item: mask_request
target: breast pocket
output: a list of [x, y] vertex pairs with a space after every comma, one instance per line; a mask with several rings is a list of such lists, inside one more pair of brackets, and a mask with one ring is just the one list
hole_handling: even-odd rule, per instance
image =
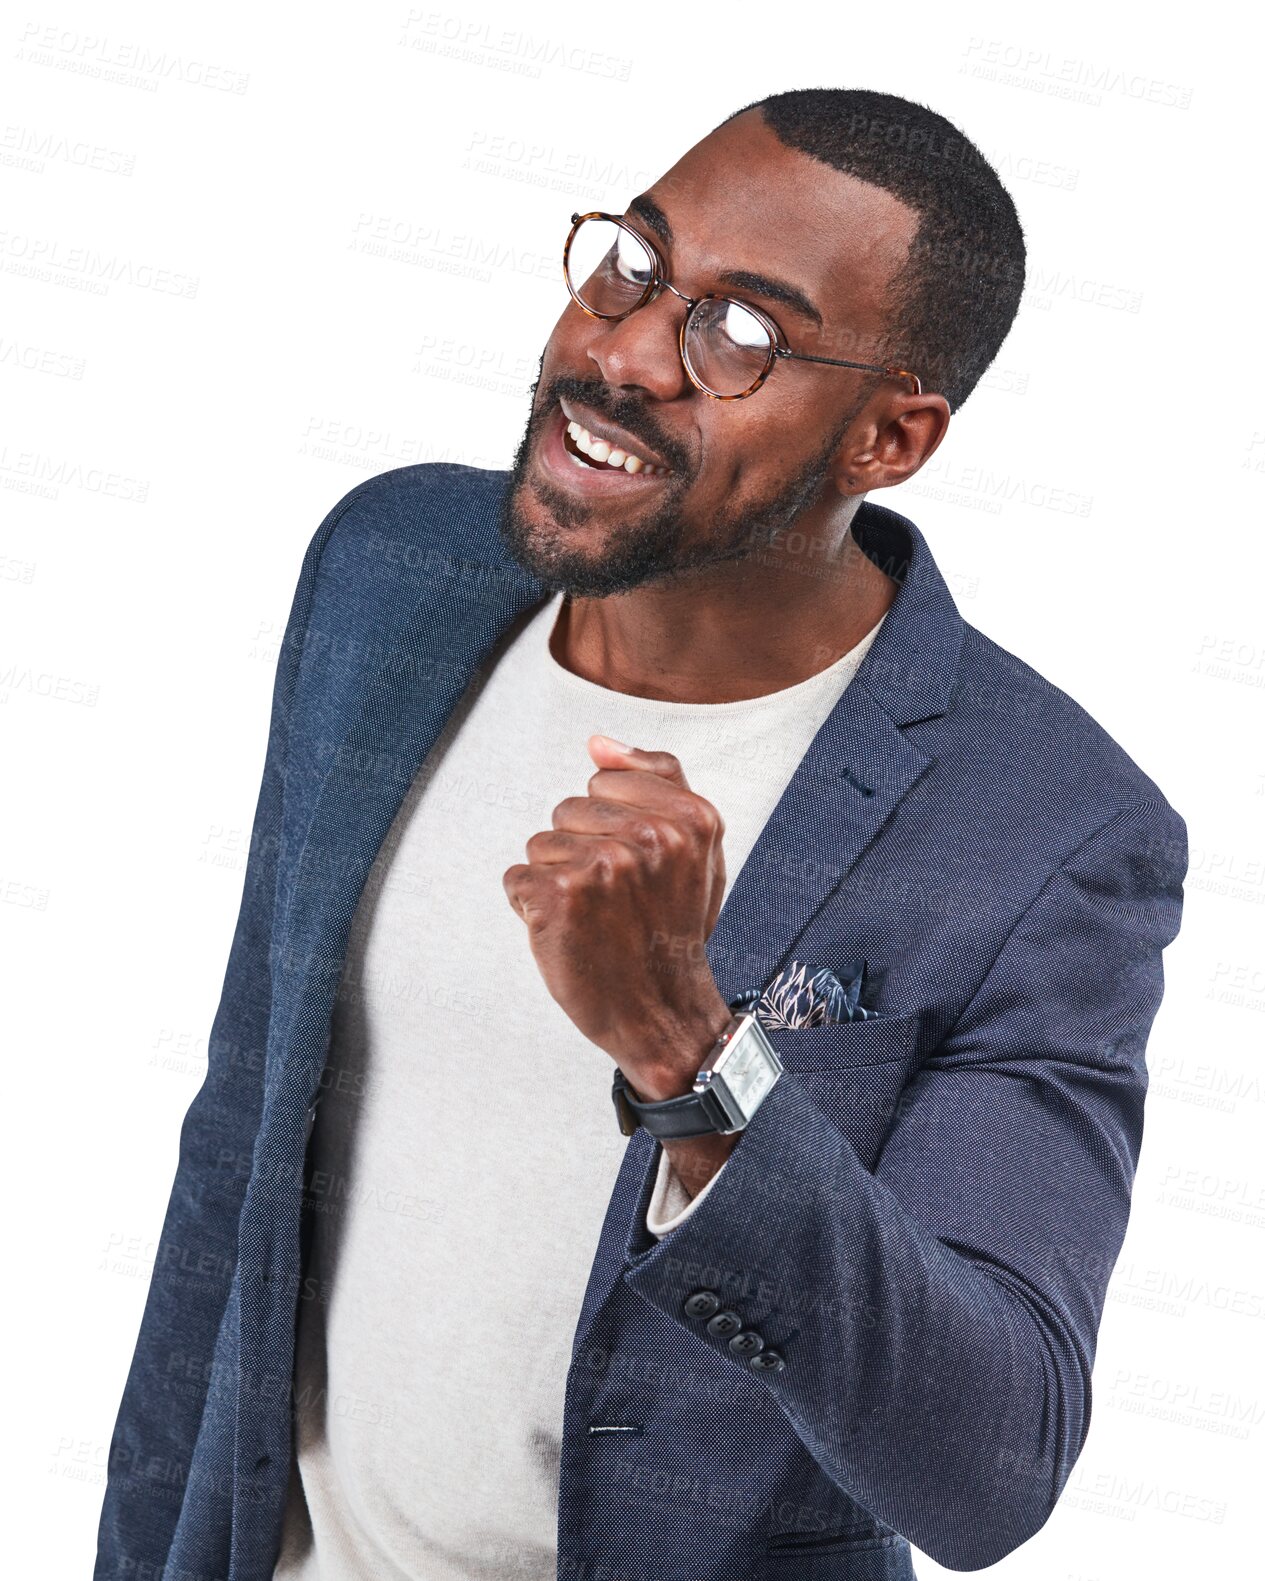
[[785, 1070], [780, 1080], [794, 1082], [816, 1104], [828, 1121], [849, 1138], [865, 1166], [873, 1171], [900, 1105], [900, 1096], [916, 1062], [919, 1025], [918, 1013], [793, 1028], [765, 1028]]
[[913, 1013], [897, 1016], [879, 1014], [869, 1018], [793, 1028], [764, 1028], [788, 1072], [830, 1071], [848, 1067], [884, 1064], [905, 1059], [916, 1046], [920, 1015]]

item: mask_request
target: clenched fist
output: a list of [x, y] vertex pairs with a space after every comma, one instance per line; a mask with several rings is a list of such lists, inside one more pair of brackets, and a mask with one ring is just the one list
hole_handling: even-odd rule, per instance
[[588, 781], [587, 795], [565, 798], [553, 811], [551, 828], [532, 835], [526, 843], [527, 861], [510, 866], [502, 877], [508, 899], [527, 927], [530, 947], [549, 992], [583, 1034], [613, 1057], [639, 1096], [651, 1102], [689, 1091], [694, 1075], [731, 1015], [706, 959], [705, 946], [719, 916], [726, 880], [722, 847], [723, 820], [714, 805], [690, 790], [678, 759], [670, 753], [627, 748], [595, 734], [587, 746], [598, 768]]

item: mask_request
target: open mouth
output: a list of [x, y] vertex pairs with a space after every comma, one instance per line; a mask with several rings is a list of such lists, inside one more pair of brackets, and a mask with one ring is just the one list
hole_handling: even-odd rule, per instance
[[559, 408], [562, 446], [567, 455], [590, 470], [618, 473], [640, 478], [650, 478], [667, 475], [671, 469], [651, 461], [637, 452], [634, 445], [624, 449], [620, 444], [590, 433], [579, 421], [568, 419], [564, 409]]

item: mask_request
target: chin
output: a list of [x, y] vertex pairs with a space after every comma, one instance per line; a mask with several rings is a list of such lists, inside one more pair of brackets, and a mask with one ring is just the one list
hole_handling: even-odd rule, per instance
[[576, 544], [576, 529], [559, 525], [548, 507], [524, 508], [517, 490], [508, 499], [499, 524], [501, 539], [515, 563], [551, 591], [575, 592], [596, 573], [602, 580], [600, 551], [596, 556], [580, 554]]

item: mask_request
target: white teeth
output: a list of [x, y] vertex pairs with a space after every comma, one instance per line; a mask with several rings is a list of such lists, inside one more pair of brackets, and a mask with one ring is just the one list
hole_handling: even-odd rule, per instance
[[566, 430], [578, 448], [593, 459], [616, 469], [622, 469], [633, 475], [642, 472], [649, 476], [666, 473], [669, 469], [647, 462], [633, 453], [611, 446], [608, 441], [596, 439], [576, 421], [572, 420], [567, 423]]

